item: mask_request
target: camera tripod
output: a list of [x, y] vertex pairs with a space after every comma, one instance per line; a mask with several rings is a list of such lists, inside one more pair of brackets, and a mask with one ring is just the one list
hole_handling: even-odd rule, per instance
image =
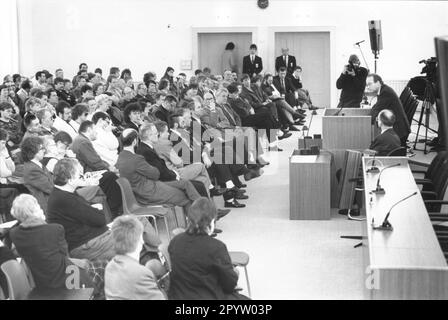
[[[416, 150], [423, 151], [426, 155], [428, 152], [426, 143], [428, 139], [428, 129], [435, 133], [438, 132], [429, 127], [430, 113], [430, 108], [435, 102], [435, 92], [434, 85], [429, 80], [425, 79], [425, 87], [420, 114], [416, 136], [414, 142], [413, 149]], [[419, 135], [421, 126], [425, 126], [425, 138], [420, 140], [419, 139]], [[422, 150], [416, 148], [417, 142], [424, 142], [424, 149]], [[425, 114], [425, 120], [423, 124], [423, 117]]]

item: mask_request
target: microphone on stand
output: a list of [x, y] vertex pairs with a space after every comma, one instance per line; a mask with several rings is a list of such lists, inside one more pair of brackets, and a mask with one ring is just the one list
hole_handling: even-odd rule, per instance
[[377, 226], [374, 226], [373, 223], [373, 219], [372, 222], [372, 227], [374, 230], [391, 231], [394, 229], [388, 220], [388, 219], [393, 208], [400, 203], [416, 195], [418, 193], [417, 191], [413, 193], [400, 200], [393, 205], [387, 213], [381, 225]]
[[373, 156], [372, 163], [370, 168], [366, 170], [366, 173], [378, 173], [380, 171], [378, 167], [375, 166], [375, 162], [376, 152]]
[[358, 45], [362, 43], [366, 41], [364, 40], [357, 42], [354, 44], [360, 46]]
[[[344, 108], [344, 107], [340, 108], [334, 115], [334, 116], [338, 116]], [[342, 116], [344, 115], [343, 113]]]
[[377, 183], [376, 189], [371, 191], [372, 193], [379, 194], [385, 194], [385, 190], [381, 187], [380, 182], [381, 176], [383, 172], [387, 169], [398, 166], [402, 165], [399, 163], [396, 164], [390, 165], [383, 168], [379, 174], [378, 178]]

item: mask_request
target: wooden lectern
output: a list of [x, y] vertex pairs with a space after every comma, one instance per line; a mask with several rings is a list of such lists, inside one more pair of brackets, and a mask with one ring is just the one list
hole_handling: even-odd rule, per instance
[[[349, 108], [335, 109], [325, 109], [322, 119], [322, 129], [323, 149], [330, 152], [333, 156], [336, 173], [341, 170], [344, 171], [346, 150], [361, 151], [368, 149], [374, 136], [373, 128], [371, 124], [371, 109]], [[336, 205], [338, 207], [342, 191], [342, 181], [339, 182], [339, 190], [337, 194]], [[331, 207], [335, 207], [334, 202]]]
[[372, 140], [372, 134], [371, 117], [370, 115], [371, 109], [344, 108], [342, 109], [326, 109], [322, 118], [322, 127], [323, 149], [329, 150], [342, 149], [363, 150], [368, 148]]

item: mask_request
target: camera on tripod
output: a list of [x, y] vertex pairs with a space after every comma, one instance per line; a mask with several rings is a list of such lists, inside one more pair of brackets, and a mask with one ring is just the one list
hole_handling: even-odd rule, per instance
[[421, 74], [426, 74], [426, 77], [429, 81], [434, 82], [436, 81], [437, 67], [437, 58], [435, 57], [431, 57], [430, 59], [424, 60], [419, 61], [420, 64], [423, 63], [426, 65], [422, 68]]

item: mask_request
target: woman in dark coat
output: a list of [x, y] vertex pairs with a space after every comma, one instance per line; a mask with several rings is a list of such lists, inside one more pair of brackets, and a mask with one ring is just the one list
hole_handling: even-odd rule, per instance
[[169, 245], [168, 250], [172, 264], [172, 269], [170, 277], [170, 287], [168, 295], [170, 299], [179, 300], [207, 300], [248, 299], [235, 291], [238, 279], [238, 274], [231, 261], [226, 245], [222, 242], [209, 236], [213, 233], [216, 216], [216, 208], [213, 202], [206, 198], [202, 197], [193, 203], [188, 212], [188, 217], [189, 225], [186, 232], [180, 234], [173, 238]]

